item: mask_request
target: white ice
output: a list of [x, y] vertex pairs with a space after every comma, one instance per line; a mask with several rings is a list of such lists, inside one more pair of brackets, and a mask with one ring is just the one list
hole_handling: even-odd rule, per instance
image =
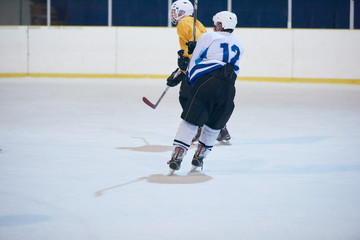
[[360, 240], [360, 86], [352, 85], [251, 82], [237, 82], [236, 107], [228, 126], [232, 139], [232, 146], [216, 145], [205, 161], [203, 172], [187, 176], [194, 148], [189, 151], [180, 170], [173, 176], [167, 176], [172, 141], [180, 121], [180, 106], [178, 102], [178, 87], [171, 88], [155, 111], [141, 101], [143, 96], [155, 102], [166, 87], [164, 79], [74, 79], [52, 78], [0, 78], [0, 180], [0, 240], [160, 240], [164, 239], [181, 240], [205, 239], [209, 240], [230, 239], [259, 240]]

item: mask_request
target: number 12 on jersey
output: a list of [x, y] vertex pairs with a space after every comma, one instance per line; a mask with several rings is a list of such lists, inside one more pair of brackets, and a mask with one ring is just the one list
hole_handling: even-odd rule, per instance
[[[231, 47], [231, 51], [235, 53], [234, 57], [231, 58], [230, 63], [234, 65], [234, 70], [237, 71], [238, 69], [238, 68], [235, 64], [237, 60], [238, 62], [240, 55], [240, 50], [237, 45], [232, 45]], [[229, 44], [227, 43], [222, 43], [221, 42], [220, 47], [223, 48], [223, 62], [229, 63]]]

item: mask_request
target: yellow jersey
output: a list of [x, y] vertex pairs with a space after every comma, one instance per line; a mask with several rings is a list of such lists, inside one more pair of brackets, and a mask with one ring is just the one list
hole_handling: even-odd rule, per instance
[[[190, 16], [186, 16], [178, 22], [177, 27], [177, 32], [179, 37], [179, 41], [181, 50], [185, 50], [183, 56], [191, 58], [191, 55], [188, 54], [188, 46], [185, 44], [190, 41], [193, 41], [193, 30], [194, 18]], [[206, 32], [207, 32], [205, 28], [201, 22], [197, 20], [196, 23], [196, 42], [200, 36], [201, 35]]]

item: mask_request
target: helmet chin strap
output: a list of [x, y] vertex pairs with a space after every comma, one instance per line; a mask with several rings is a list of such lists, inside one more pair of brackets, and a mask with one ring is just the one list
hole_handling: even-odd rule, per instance
[[179, 21], [185, 17], [185, 15], [180, 15], [182, 16], [178, 16], [176, 20], [176, 23], [180, 22]]
[[171, 19], [173, 24], [177, 25], [179, 21], [185, 17], [185, 14], [183, 14], [179, 16], [177, 12], [176, 14], [176, 11], [173, 11], [171, 14]]

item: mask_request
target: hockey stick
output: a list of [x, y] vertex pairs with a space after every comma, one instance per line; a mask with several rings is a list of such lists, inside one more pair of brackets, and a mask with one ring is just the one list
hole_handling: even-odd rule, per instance
[[[155, 104], [152, 103], [145, 97], [142, 98], [143, 102], [149, 106], [154, 109], [157, 107], [161, 100], [164, 96], [168, 90], [170, 86], [167, 86], [158, 100]], [[174, 74], [173, 78], [176, 78], [181, 72], [181, 71], [179, 68], [175, 74]]]
[[[143, 102], [152, 108], [155, 109], [168, 90], [169, 88], [169, 86], [168, 85], [158, 100], [155, 104], [152, 103], [145, 97], [142, 98]], [[194, 0], [194, 15], [193, 32], [193, 41], [196, 41], [196, 26], [197, 16], [198, 0]], [[175, 78], [181, 73], [180, 69], [174, 76], [173, 78]]]
[[154, 109], [157, 107], [161, 100], [164, 96], [168, 90], [169, 88], [169, 86], [167, 86], [165, 90], [164, 90], [162, 94], [158, 100], [155, 104], [152, 103], [145, 97], [142, 98], [143, 102], [149, 106]]
[[196, 41], [196, 26], [197, 16], [198, 0], [194, 0], [194, 17], [193, 32], [193, 41]]

